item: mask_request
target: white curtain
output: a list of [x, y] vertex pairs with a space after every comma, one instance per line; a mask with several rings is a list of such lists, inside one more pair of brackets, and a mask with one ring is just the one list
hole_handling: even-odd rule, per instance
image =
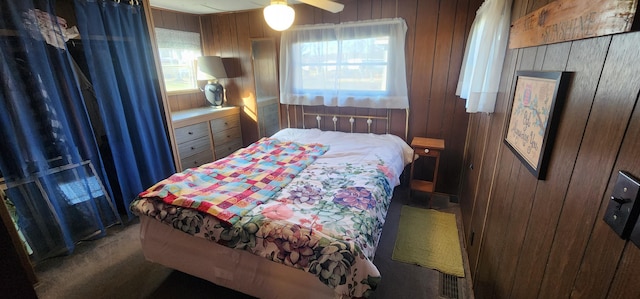
[[339, 106], [402, 109], [409, 107], [406, 79], [405, 54], [405, 39], [407, 26], [403, 18], [330, 24], [297, 26], [283, 32], [281, 38], [280, 67], [280, 101], [284, 104]]
[[508, 40], [510, 24], [511, 0], [486, 0], [477, 11], [467, 43], [456, 94], [467, 100], [466, 111], [470, 113], [481, 112], [493, 113], [494, 109]]

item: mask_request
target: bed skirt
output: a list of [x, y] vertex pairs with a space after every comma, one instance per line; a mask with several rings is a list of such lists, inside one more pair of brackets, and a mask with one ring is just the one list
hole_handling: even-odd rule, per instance
[[267, 299], [306, 298], [315, 298], [319, 299], [342, 298], [330, 288], [324, 284], [315, 276], [298, 269], [273, 262], [245, 251], [229, 248], [204, 239], [192, 236], [171, 227], [147, 216], [141, 216], [140, 235], [144, 256], [148, 260], [209, 281], [221, 286], [226, 287], [259, 298]]

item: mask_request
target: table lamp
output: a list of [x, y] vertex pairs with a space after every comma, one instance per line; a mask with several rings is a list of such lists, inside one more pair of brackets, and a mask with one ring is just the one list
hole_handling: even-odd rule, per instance
[[221, 57], [217, 56], [202, 56], [198, 57], [197, 64], [198, 68], [197, 75], [197, 80], [207, 80], [207, 83], [202, 90], [204, 91], [207, 102], [212, 106], [219, 108], [225, 103], [225, 95], [223, 86], [218, 81], [218, 79], [227, 77], [227, 76]]

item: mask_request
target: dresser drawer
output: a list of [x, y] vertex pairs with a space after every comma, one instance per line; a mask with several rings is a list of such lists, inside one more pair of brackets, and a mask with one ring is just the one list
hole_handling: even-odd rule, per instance
[[181, 158], [182, 169], [185, 170], [189, 168], [197, 167], [203, 164], [205, 164], [213, 161], [213, 154], [211, 150], [207, 148], [207, 150], [200, 152], [197, 153], [191, 156], [185, 158], [181, 157], [182, 159]]
[[243, 144], [240, 120], [239, 107], [224, 107], [217, 109], [213, 109], [209, 107], [201, 107], [199, 108], [189, 109], [172, 112], [172, 121], [174, 128], [174, 147], [180, 167], [180, 171], [190, 168], [197, 167], [203, 164], [210, 163], [216, 159], [216, 154], [220, 157], [225, 156], [241, 147]]
[[220, 159], [225, 157], [229, 155], [242, 147], [242, 141], [241, 139], [237, 139], [217, 146], [215, 146], [215, 153], [216, 159]]
[[175, 134], [176, 142], [179, 144], [189, 141], [204, 137], [209, 135], [209, 128], [207, 122], [204, 122], [175, 129]]
[[179, 155], [182, 159], [196, 154], [200, 152], [208, 150], [210, 153], [211, 149], [211, 142], [209, 136], [205, 136], [197, 139], [184, 142], [178, 145]]
[[240, 126], [239, 115], [235, 114], [231, 115], [211, 120], [210, 122], [211, 126], [211, 131], [215, 133], [218, 132], [226, 130], [231, 128], [238, 127]]
[[213, 133], [214, 143], [214, 147], [217, 147], [218, 145], [227, 143], [236, 139], [241, 139], [241, 132], [240, 127], [237, 127], [226, 130]]

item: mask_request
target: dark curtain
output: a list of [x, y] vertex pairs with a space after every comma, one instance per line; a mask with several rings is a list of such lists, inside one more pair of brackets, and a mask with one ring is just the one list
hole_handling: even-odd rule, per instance
[[113, 166], [117, 175], [117, 180], [121, 193], [116, 196], [122, 199], [127, 212], [131, 216], [128, 206], [137, 194], [162, 179], [175, 172], [172, 155], [167, 135], [160, 98], [156, 91], [159, 83], [153, 60], [153, 54], [147, 29], [145, 15], [141, 6], [128, 4], [127, 2], [75, 0], [75, 9], [83, 47], [88, 76], [93, 85], [113, 161]]
[[16, 207], [17, 220], [33, 260], [37, 262], [51, 256], [72, 252], [78, 241], [105, 235], [105, 228], [121, 220], [115, 208], [87, 113], [62, 35], [64, 25], [55, 16], [52, 5], [49, 1], [1, 0], [0, 5], [0, 71], [2, 82], [0, 96], [0, 171], [5, 180], [7, 197]]

